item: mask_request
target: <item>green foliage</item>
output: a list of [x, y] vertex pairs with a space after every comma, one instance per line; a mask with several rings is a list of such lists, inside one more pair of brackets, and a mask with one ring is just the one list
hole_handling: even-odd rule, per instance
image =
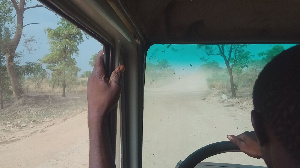
[[94, 67], [96, 58], [97, 56], [97, 54], [94, 54], [90, 59], [89, 64], [93, 67]]
[[262, 62], [263, 60], [265, 64], [272, 60], [273, 58], [284, 50], [283, 46], [279, 45], [274, 46], [272, 49], [265, 51], [267, 52], [262, 52], [258, 54], [261, 58], [262, 56]]
[[170, 67], [171, 67], [171, 66], [168, 61], [169, 60], [163, 59], [162, 60], [158, 60], [158, 64], [156, 65], [155, 65], [158, 70], [164, 70]]
[[232, 97], [236, 97], [237, 84], [235, 83], [234, 78], [234, 74], [238, 74], [242, 72], [243, 69], [247, 67], [249, 62], [250, 62], [250, 53], [249, 51], [245, 51], [245, 48], [248, 46], [244, 44], [218, 44], [216, 45], [198, 45], [198, 47], [204, 50], [206, 54], [206, 56], [204, 56], [200, 57], [201, 60], [205, 62], [209, 62], [211, 60], [216, 56], [221, 57], [224, 61], [227, 70], [230, 83], [230, 89], [232, 93]]
[[23, 76], [31, 77], [32, 76], [40, 76], [44, 78], [46, 77], [46, 70], [43, 68], [41, 63], [30, 62], [26, 62], [25, 65], [21, 66], [20, 68], [20, 72], [22, 75]]
[[[10, 99], [10, 98], [12, 95], [12, 91], [10, 87], [10, 82], [8, 74], [6, 69], [5, 60], [5, 56], [1, 50], [0, 51], [0, 103], [2, 107], [3, 101]], [[2, 108], [1, 106], [0, 108]]]
[[210, 62], [205, 62], [205, 63], [201, 65], [201, 69], [205, 71], [212, 71], [217, 72], [221, 70], [222, 70], [222, 69], [217, 61], [208, 61]]
[[26, 64], [21, 67], [21, 74], [22, 72], [23, 76], [27, 76], [28, 80], [32, 81], [34, 83], [35, 87], [35, 89], [40, 89], [41, 85], [41, 84], [46, 77], [47, 77], [47, 73], [45, 69], [43, 68], [41, 63], [30, 62], [26, 62]]
[[213, 73], [208, 76], [206, 80], [207, 82], [208, 88], [212, 89], [212, 88], [220, 90], [227, 90], [227, 89], [229, 85], [229, 81], [227, 76], [226, 75], [226, 71], [224, 70], [222, 70], [217, 73]]
[[169, 60], [163, 59], [162, 60], [158, 60], [157, 63], [158, 64], [151, 63], [147, 63], [146, 72], [155, 74], [157, 73], [161, 73], [163, 69], [164, 70], [169, 69], [171, 66], [168, 61]]
[[236, 75], [236, 82], [240, 89], [247, 90], [251, 92], [251, 91], [253, 88], [255, 82], [258, 76], [258, 75], [262, 69], [262, 62], [257, 60], [251, 60], [253, 61], [249, 62], [247, 68], [245, 68], [240, 72], [237, 74]]
[[[66, 67], [65, 72], [65, 80], [64, 78], [66, 85], [68, 86], [69, 92], [70, 90], [71, 92], [78, 83], [77, 84], [78, 75], [79, 70], [80, 72], [80, 67], [79, 69], [76, 65], [74, 66], [72, 66]], [[64, 85], [63, 83], [62, 86]]]
[[147, 63], [146, 71], [145, 73], [146, 81], [151, 84], [154, 82], [159, 81], [163, 79], [166, 79], [170, 77], [175, 74], [175, 71], [171, 66], [168, 61], [169, 60], [164, 59], [162, 60], [158, 60], [156, 64], [154, 63]]
[[237, 60], [235, 64], [232, 69], [234, 74], [239, 74], [241, 73], [243, 69], [248, 67], [250, 62], [251, 62], [250, 55], [251, 57], [251, 53], [248, 51], [246, 51], [242, 50], [237, 56], [236, 60], [237, 58]]
[[[250, 93], [259, 74], [265, 65], [265, 64], [266, 63], [261, 60], [250, 60], [246, 67], [239, 71], [238, 72], [234, 71], [233, 76], [234, 74], [235, 83], [238, 87], [239, 91], [244, 92]], [[207, 76], [207, 83], [209, 88], [213, 88], [218, 89], [223, 91], [227, 91], [230, 86], [230, 82], [227, 76], [228, 72], [226, 72], [226, 69], [219, 67], [217, 62], [209, 62], [201, 66], [201, 70], [203, 70]]]
[[13, 8], [12, 4], [10, 0], [1, 0], [0, 3], [0, 49], [2, 52], [2, 54], [4, 54], [7, 47], [7, 45], [10, 40], [11, 35], [10, 28], [8, 27], [13, 21], [13, 16], [12, 14]]
[[222, 57], [227, 68], [231, 68], [231, 69], [235, 68], [240, 70], [246, 67], [250, 60], [251, 53], [249, 51], [245, 51], [245, 48], [248, 46], [244, 44], [220, 44], [216, 45], [198, 45], [199, 48], [204, 49], [206, 56], [203, 56], [199, 58], [204, 62], [209, 62], [214, 59], [215, 56]]
[[64, 97], [65, 89], [68, 85], [69, 87], [73, 85], [77, 78], [77, 74], [80, 70], [76, 65], [76, 60], [72, 57], [74, 54], [78, 54], [78, 46], [83, 40], [82, 34], [81, 30], [66, 20], [62, 19], [58, 24], [59, 26], [55, 29], [47, 28], [46, 31], [48, 34], [48, 39], [51, 46], [50, 51], [52, 52], [45, 56], [40, 62], [47, 64], [47, 69], [52, 70], [52, 76], [51, 80], [54, 87], [57, 83], [57, 86], [62, 86], [63, 90], [63, 95]]
[[6, 25], [12, 23], [13, 19], [12, 10], [13, 12], [13, 5], [11, 1], [9, 0], [1, 0], [0, 3], [0, 27], [2, 28]]
[[91, 74], [93, 72], [89, 71], [84, 71], [82, 75], [79, 77], [84, 78], [88, 78]]
[[7, 0], [1, 0], [0, 3], [0, 102], [1, 105], [5, 99], [9, 99], [11, 97], [12, 93], [11, 89], [10, 88], [10, 80], [7, 72], [5, 60], [5, 52], [7, 47], [7, 43], [10, 39], [11, 35], [10, 31], [7, 25], [11, 24], [13, 19], [12, 13], [13, 9], [11, 1]]
[[63, 19], [58, 23], [59, 26], [55, 29], [47, 28], [46, 31], [48, 33], [48, 37], [49, 43], [52, 47], [50, 49], [51, 53], [45, 56], [42, 61], [45, 63], [50, 64], [59, 64], [63, 62], [66, 64], [73, 61], [71, 56], [78, 53], [78, 48], [77, 46], [82, 42], [83, 42], [82, 34], [81, 30], [69, 22]]
[[213, 88], [217, 89], [222, 90], [226, 88], [228, 84], [228, 79], [226, 76], [226, 71], [222, 68], [220, 66], [218, 62], [216, 61], [208, 61], [201, 65], [200, 69], [205, 72], [207, 78], [206, 79], [208, 87], [212, 89]]
[[[31, 5], [31, 0], [20, 0], [14, 2], [17, 5], [13, 5], [13, 0], [1, 0], [0, 3], [0, 50], [5, 53], [7, 58], [6, 61], [7, 67], [7, 71], [10, 77], [12, 89], [16, 98], [19, 99], [24, 95], [21, 83], [19, 79], [20, 74], [17, 74], [18, 70], [17, 64], [14, 59], [15, 59], [16, 51], [20, 42], [20, 40], [23, 34], [23, 29], [27, 26], [35, 23], [31, 23], [24, 26], [24, 12], [29, 9], [32, 9], [38, 7], [42, 7], [42, 5], [26, 6], [27, 5]], [[29, 44], [35, 40], [32, 38], [27, 39], [29, 40], [25, 40], [25, 45], [28, 49], [32, 49]]]
[[[0, 96], [1, 106], [3, 102], [4, 101], [10, 99], [12, 95], [11, 84], [9, 76], [7, 70], [6, 65], [5, 52], [9, 49], [9, 45], [11, 40], [12, 35], [11, 30], [11, 26], [13, 22], [14, 18], [13, 14], [13, 6], [11, 1], [9, 0], [1, 0], [0, 3]], [[18, 56], [18, 53], [16, 53], [15, 56]], [[16, 67], [17, 66], [17, 62], [15, 62]]]
[[[4, 50], [13, 49], [14, 49], [14, 53], [15, 51], [17, 46], [12, 46], [11, 42], [15, 40], [19, 41], [19, 39], [13, 39], [16, 34], [16, 31], [21, 29], [21, 30], [28, 25], [22, 25], [22, 27], [17, 27], [18, 24], [23, 24], [21, 20], [17, 21], [17, 15], [15, 9], [11, 0], [1, 0], [0, 3], [0, 35], [2, 38], [0, 37], [0, 48], [5, 49], [2, 51], [7, 52]], [[28, 49], [29, 52], [33, 51], [32, 50], [31, 43], [36, 41], [33, 37], [29, 37], [29, 38], [24, 40], [24, 47]], [[24, 6], [25, 10], [21, 11], [20, 14], [22, 13], [22, 17], [28, 6], [28, 4], [30, 8], [41, 7], [39, 4], [31, 6], [30, 5], [32, 5], [31, 0], [25, 0]], [[20, 1], [19, 2], [17, 1], [18, 5], [20, 5]], [[23, 7], [19, 6], [19, 9]], [[34, 24], [38, 24], [36, 23], [31, 23]], [[19, 43], [15, 44], [18, 45]], [[21, 33], [23, 32], [18, 32]]]

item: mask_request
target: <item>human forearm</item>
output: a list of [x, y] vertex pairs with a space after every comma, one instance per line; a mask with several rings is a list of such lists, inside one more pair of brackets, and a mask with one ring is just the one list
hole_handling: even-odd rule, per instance
[[107, 121], [107, 117], [111, 109], [116, 105], [119, 98], [121, 89], [120, 85], [120, 81], [121, 75], [124, 70], [124, 66], [122, 64], [114, 70], [111, 75], [109, 79], [105, 76], [104, 61], [104, 52], [100, 51], [95, 61], [95, 65], [92, 73], [88, 80], [87, 94], [88, 104], [88, 115], [89, 135], [90, 141], [89, 164], [90, 168], [111, 168], [115, 167], [112, 152], [109, 136]]
[[[112, 153], [111, 146], [109, 138], [108, 128], [106, 119], [104, 116], [102, 119], [92, 118], [90, 115], [88, 121], [89, 127], [90, 148], [89, 153], [89, 167], [92, 168], [114, 168], [115, 166]], [[90, 114], [93, 113], [89, 111]]]

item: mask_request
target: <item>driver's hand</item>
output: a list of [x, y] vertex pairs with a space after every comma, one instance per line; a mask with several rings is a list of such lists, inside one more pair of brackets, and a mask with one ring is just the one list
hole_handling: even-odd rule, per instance
[[262, 156], [259, 143], [256, 136], [254, 131], [250, 132], [247, 131], [241, 134], [236, 136], [232, 135], [228, 135], [227, 137], [231, 142], [235, 144], [239, 147], [241, 151], [250, 156], [256, 158], [261, 158]]
[[88, 106], [88, 116], [89, 122], [96, 123], [101, 121], [115, 104], [116, 104], [119, 98], [120, 92], [120, 80], [123, 70], [124, 72], [124, 67], [125, 66], [121, 65], [114, 70], [111, 75], [110, 79], [109, 79], [105, 76], [104, 61], [104, 54], [102, 49], [98, 54], [95, 63], [93, 71], [91, 75], [88, 80], [87, 92]]

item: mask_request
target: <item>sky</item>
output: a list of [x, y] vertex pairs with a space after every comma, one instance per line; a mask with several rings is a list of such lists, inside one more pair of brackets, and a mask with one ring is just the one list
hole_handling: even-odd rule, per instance
[[[57, 27], [57, 23], [60, 21], [60, 17], [53, 12], [45, 8], [35, 8], [25, 12], [24, 21], [24, 25], [31, 23], [40, 23], [27, 26], [23, 29], [24, 34], [18, 47], [16, 51], [22, 52], [22, 56], [19, 61], [22, 65], [26, 62], [36, 62], [42, 58], [50, 52], [50, 46], [48, 43], [47, 35], [44, 28], [51, 28], [53, 29]], [[157, 45], [152, 45], [148, 51], [147, 62], [157, 63], [157, 59], [167, 59], [172, 66], [177, 67], [188, 69], [192, 70], [199, 67], [202, 63], [199, 57], [205, 53], [195, 45], [179, 45], [175, 44], [170, 46], [166, 44], [155, 44]], [[77, 62], [77, 66], [81, 69], [79, 75], [86, 71], [91, 71], [92, 67], [89, 65], [89, 61], [92, 56], [93, 55], [101, 50], [102, 48], [101, 44], [97, 41], [90, 37], [91, 38], [84, 38], [84, 42], [78, 46], [79, 50], [78, 56], [74, 56]], [[254, 55], [272, 48], [276, 44], [252, 44], [247, 47], [248, 52], [249, 51]], [[31, 45], [34, 50], [30, 54], [24, 46], [24, 40], [33, 36], [36, 42]], [[293, 46], [288, 44], [287, 45], [283, 45], [285, 49]], [[222, 67], [222, 59], [217, 59], [217, 61], [220, 62]], [[34, 5], [38, 2], [32, 0], [32, 5]]]

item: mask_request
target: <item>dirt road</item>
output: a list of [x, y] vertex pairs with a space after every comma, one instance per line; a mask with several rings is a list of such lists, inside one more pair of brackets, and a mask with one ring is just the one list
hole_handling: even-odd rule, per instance
[[[251, 130], [250, 117], [250, 112], [224, 103], [211, 102], [207, 100], [208, 93], [207, 88], [198, 87], [199, 82], [195, 83], [188, 81], [196, 81], [192, 76], [180, 81], [174, 81], [160, 87], [146, 87], [145, 94], [144, 129], [143, 156], [143, 168], [172, 168], [181, 160], [197, 149], [203, 146], [214, 142], [226, 140], [226, 134], [238, 134], [247, 130]], [[3, 168], [58, 168], [71, 167], [80, 168], [88, 167], [88, 139], [87, 116], [86, 110], [66, 120], [61, 120], [61, 122], [54, 122], [47, 127], [36, 132], [29, 136], [13, 142], [4, 143], [0, 144], [0, 167]], [[212, 158], [206, 161], [213, 162], [219, 162], [255, 165], [264, 165], [263, 160], [252, 159], [242, 154], [224, 154]], [[187, 87], [183, 90], [177, 88], [182, 86]]]
[[[163, 85], [159, 87], [146, 87], [145, 92], [144, 126], [143, 153], [143, 164], [145, 168], [164, 168], [175, 167], [178, 161], [183, 160], [190, 154], [196, 150], [204, 146], [215, 142], [227, 140], [226, 135], [231, 134], [239, 134], [245, 131], [249, 131], [253, 130], [250, 120], [250, 108], [246, 108], [242, 110], [228, 100], [222, 100], [223, 102], [215, 101], [221, 99], [221, 95], [213, 95], [213, 101], [208, 101], [209, 93], [204, 80], [199, 74], [194, 74], [168, 81], [168, 85]], [[260, 166], [265, 166], [263, 160], [252, 159], [242, 153], [233, 153], [229, 154], [224, 154], [212, 157], [206, 160], [207, 162], [226, 163], [231, 163]]]
[[12, 143], [6, 144], [2, 144], [0, 147], [0, 168], [18, 168], [22, 167], [27, 168], [51, 168], [55, 167], [59, 168], [68, 167], [88, 167], [88, 138], [87, 117], [87, 113], [81, 113], [61, 123], [54, 125], [43, 130], [31, 136]]

